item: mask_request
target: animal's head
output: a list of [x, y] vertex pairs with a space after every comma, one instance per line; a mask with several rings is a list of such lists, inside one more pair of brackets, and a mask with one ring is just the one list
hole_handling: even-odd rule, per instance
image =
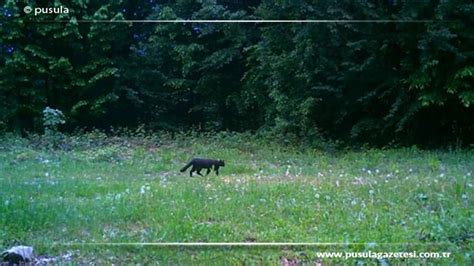
[[218, 162], [218, 166], [223, 166], [221, 167], [225, 166], [225, 164], [223, 160], [219, 160]]

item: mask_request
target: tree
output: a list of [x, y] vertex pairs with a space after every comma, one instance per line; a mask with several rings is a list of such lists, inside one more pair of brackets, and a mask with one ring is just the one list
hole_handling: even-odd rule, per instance
[[[115, 42], [120, 38], [114, 33], [127, 30], [127, 24], [78, 23], [78, 19], [103, 19], [122, 20], [123, 16], [118, 12], [112, 3], [104, 3], [99, 6], [88, 5], [82, 1], [71, 1], [67, 5], [71, 11], [67, 14], [42, 14], [40, 18], [20, 13], [25, 5], [9, 0], [2, 7], [9, 15], [0, 29], [4, 46], [9, 47], [6, 55], [2, 54], [0, 73], [1, 98], [3, 102], [2, 119], [8, 127], [17, 131], [39, 129], [41, 112], [47, 105], [63, 110], [76, 126], [87, 124], [104, 116], [109, 105], [117, 100], [120, 87], [116, 82], [118, 71], [117, 58], [124, 48], [124, 42]], [[58, 21], [54, 23], [38, 22], [47, 19]], [[66, 5], [56, 0], [55, 5]]]
[[[152, 34], [133, 48], [135, 55], [134, 67], [140, 66], [140, 70], [136, 73], [132, 67], [128, 73], [132, 86], [138, 89], [138, 97], [151, 105], [144, 105], [143, 116], [148, 118], [153, 125], [170, 129], [183, 128], [193, 125], [206, 129], [212, 129], [216, 130], [227, 129], [238, 130], [243, 128], [242, 120], [236, 111], [234, 96], [238, 94], [241, 86], [240, 80], [245, 70], [243, 49], [248, 43], [247, 33], [252, 29], [233, 24], [179, 23], [155, 24]], [[245, 11], [231, 11], [213, 1], [202, 1], [198, 2], [182, 0], [171, 4], [163, 5], [150, 17], [160, 19], [243, 19], [246, 15]], [[141, 79], [145, 75], [147, 79]]]

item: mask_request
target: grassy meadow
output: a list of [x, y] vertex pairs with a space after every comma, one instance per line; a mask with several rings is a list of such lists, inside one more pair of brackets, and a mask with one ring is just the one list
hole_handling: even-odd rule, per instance
[[[183, 135], [172, 136], [167, 134], [108, 137], [98, 132], [61, 138], [53, 149], [48, 140], [39, 137], [27, 139], [4, 137], [0, 144], [0, 250], [19, 244], [34, 246], [36, 254], [53, 256], [68, 254], [78, 263], [109, 263], [150, 262], [193, 264], [221, 263], [232, 264], [284, 264], [289, 262], [312, 263], [346, 263], [345, 259], [323, 259], [316, 256], [318, 251], [423, 251], [452, 252], [451, 258], [425, 261], [448, 265], [472, 263], [474, 228], [473, 204], [474, 166], [474, 150], [424, 151], [414, 148], [386, 149], [368, 149], [360, 151], [323, 151], [316, 149], [283, 146], [245, 134]], [[156, 242], [318, 242], [335, 244], [309, 247], [164, 247], [145, 245], [124, 245], [127, 243], [151, 243]], [[193, 157], [205, 157], [225, 160], [226, 166], [220, 170], [220, 175], [193, 176], [178, 171]], [[353, 262], [390, 264], [394, 262], [421, 263], [422, 259], [396, 260], [357, 259]], [[125, 243], [119, 247], [106, 243]]]

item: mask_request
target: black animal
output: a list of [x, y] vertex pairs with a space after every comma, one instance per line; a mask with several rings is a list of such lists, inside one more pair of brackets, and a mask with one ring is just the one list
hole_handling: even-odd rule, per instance
[[207, 169], [206, 175], [208, 175], [211, 171], [212, 167], [214, 167], [214, 172], [215, 170], [216, 175], [219, 175], [219, 167], [224, 167], [225, 165], [224, 161], [222, 160], [202, 159], [198, 158], [194, 158], [186, 165], [179, 171], [182, 172], [186, 171], [189, 167], [193, 166], [192, 167], [190, 171], [190, 175], [192, 178], [193, 172], [197, 172], [198, 175], [203, 176], [200, 172], [203, 168]]

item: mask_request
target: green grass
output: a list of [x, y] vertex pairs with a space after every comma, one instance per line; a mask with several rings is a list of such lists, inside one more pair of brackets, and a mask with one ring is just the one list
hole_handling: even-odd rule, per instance
[[[5, 138], [0, 146], [0, 248], [21, 244], [34, 246], [36, 253], [54, 256], [72, 252], [78, 262], [165, 262], [200, 263], [219, 262], [236, 263], [279, 263], [282, 258], [310, 262], [318, 261], [316, 251], [427, 251], [452, 252], [451, 258], [431, 261], [442, 264], [472, 264], [474, 224], [473, 209], [474, 151], [437, 152], [412, 149], [367, 150], [327, 153], [316, 150], [281, 147], [268, 141], [254, 140], [248, 135], [219, 134], [214, 136], [174, 137], [166, 136], [101, 139], [100, 144], [83, 142], [90, 137], [66, 139], [71, 148], [52, 150], [36, 147], [26, 140]], [[330, 242], [342, 245], [311, 247], [178, 247], [81, 245], [84, 243], [117, 243], [121, 242]], [[219, 176], [191, 177], [178, 171], [193, 156], [225, 159], [226, 163]], [[322, 259], [323, 262], [348, 262], [343, 260]], [[397, 262], [419, 263], [418, 258]], [[355, 262], [381, 262], [360, 259]]]

